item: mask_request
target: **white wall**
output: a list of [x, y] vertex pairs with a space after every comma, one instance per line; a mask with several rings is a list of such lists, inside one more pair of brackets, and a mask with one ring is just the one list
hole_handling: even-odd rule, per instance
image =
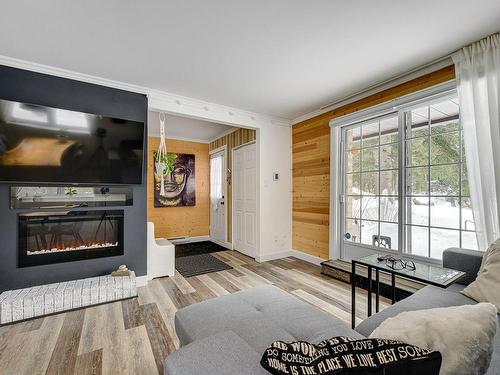
[[[257, 130], [259, 170], [258, 177], [260, 201], [259, 211], [260, 229], [260, 250], [256, 259], [261, 261], [288, 256], [291, 248], [291, 220], [292, 215], [291, 198], [291, 128], [282, 126], [266, 126]], [[273, 181], [273, 172], [279, 172], [279, 181]]]

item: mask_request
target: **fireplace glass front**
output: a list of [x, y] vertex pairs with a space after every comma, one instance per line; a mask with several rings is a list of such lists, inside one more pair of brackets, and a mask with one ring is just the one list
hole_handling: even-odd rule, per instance
[[24, 267], [112, 256], [123, 255], [123, 234], [124, 210], [113, 210], [111, 211], [64, 211], [19, 213], [18, 218], [18, 267]]

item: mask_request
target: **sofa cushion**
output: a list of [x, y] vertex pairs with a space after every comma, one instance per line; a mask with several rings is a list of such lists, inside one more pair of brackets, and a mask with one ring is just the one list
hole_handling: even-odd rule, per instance
[[274, 286], [266, 285], [209, 300], [183, 308], [176, 313], [175, 319], [176, 331], [182, 345], [210, 336], [223, 331], [231, 330], [241, 337], [258, 353], [262, 353], [275, 340], [291, 341], [301, 340], [316, 343], [334, 336], [348, 336], [354, 338], [364, 338], [360, 334], [350, 329], [344, 322], [329, 315]]
[[489, 245], [483, 256], [479, 271], [478, 273], [481, 273], [484, 269], [486, 262], [489, 257], [495, 253], [496, 253], [500, 252], [500, 238], [499, 238]]
[[420, 310], [441, 307], [455, 306], [475, 304], [476, 302], [460, 293], [465, 286], [454, 284], [447, 289], [431, 286], [427, 286], [413, 294], [413, 295], [387, 308], [365, 320], [356, 327], [357, 332], [367, 337], [384, 321], [388, 318], [393, 317], [402, 312]]
[[260, 360], [261, 354], [254, 351], [246, 342], [233, 332], [227, 331], [211, 336], [202, 339], [185, 346], [168, 356], [165, 361], [164, 370], [164, 375], [193, 375], [202, 373], [207, 374], [230, 375], [264, 375], [269, 373], [260, 366]]
[[497, 311], [494, 305], [486, 303], [472, 305], [454, 306], [402, 312], [395, 317], [387, 319], [371, 333], [371, 338], [393, 339], [441, 353], [442, 357], [441, 375], [484, 375], [489, 368], [493, 351], [494, 338], [497, 332]]
[[498, 375], [500, 372], [500, 314], [497, 314], [497, 320], [499, 328], [494, 339], [494, 344], [493, 342], [494, 350], [489, 369], [486, 375]]
[[[365, 320], [356, 327], [356, 331], [364, 336], [369, 337], [372, 332], [384, 321], [388, 318], [393, 317], [404, 311], [411, 311], [441, 307], [455, 306], [475, 304], [475, 301], [463, 295], [461, 292], [464, 288], [464, 285], [454, 284], [446, 289], [430, 286], [425, 287], [404, 300], [400, 301]], [[486, 375], [500, 375], [500, 328], [494, 338], [494, 350], [489, 369]], [[500, 326], [500, 315], [497, 315], [497, 320]]]
[[486, 254], [483, 263], [482, 268], [475, 281], [474, 281], [463, 290], [462, 293], [478, 302], [489, 302], [496, 306], [497, 309], [500, 313], [500, 294], [498, 290], [500, 283], [500, 239], [494, 243], [496, 246], [491, 248], [490, 252]]

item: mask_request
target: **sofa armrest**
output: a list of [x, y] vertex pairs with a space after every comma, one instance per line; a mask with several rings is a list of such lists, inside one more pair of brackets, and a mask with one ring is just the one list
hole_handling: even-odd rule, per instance
[[443, 265], [444, 267], [466, 272], [466, 276], [458, 282], [463, 285], [468, 285], [473, 282], [476, 278], [480, 268], [484, 252], [474, 250], [458, 248], [448, 248], [443, 253]]

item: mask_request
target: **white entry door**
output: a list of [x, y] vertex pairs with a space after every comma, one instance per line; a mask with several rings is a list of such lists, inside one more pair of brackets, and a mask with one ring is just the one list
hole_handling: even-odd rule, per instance
[[217, 242], [226, 242], [226, 207], [225, 202], [226, 180], [226, 175], [225, 150], [212, 154], [210, 158], [210, 228], [210, 237]]
[[233, 151], [233, 171], [232, 175], [233, 191], [233, 239], [234, 249], [244, 254], [252, 257], [256, 257], [256, 188], [256, 145], [253, 143], [234, 150]]

